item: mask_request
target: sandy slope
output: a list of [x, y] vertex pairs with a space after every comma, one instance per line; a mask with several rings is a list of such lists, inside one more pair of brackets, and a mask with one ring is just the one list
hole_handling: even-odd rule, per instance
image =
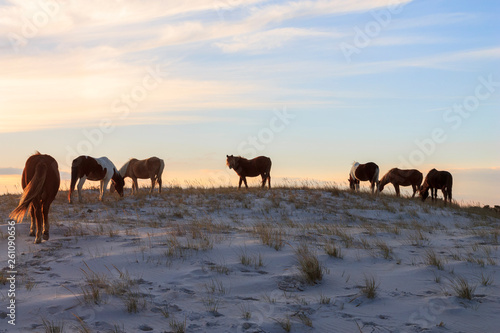
[[[64, 326], [64, 332], [173, 332], [185, 326], [185, 332], [285, 332], [289, 323], [292, 332], [498, 332], [500, 310], [499, 262], [500, 219], [492, 214], [474, 213], [468, 209], [444, 208], [441, 204], [421, 203], [415, 200], [346, 192], [335, 189], [285, 189], [238, 191], [234, 189], [182, 189], [171, 188], [161, 195], [130, 197], [121, 200], [109, 195], [104, 203], [97, 202], [97, 191], [86, 191], [84, 203], [70, 205], [65, 202], [65, 192], [60, 193], [51, 210], [52, 226], [50, 240], [36, 246], [28, 235], [29, 224], [25, 222], [17, 225], [17, 319], [15, 329], [7, 323], [6, 312], [8, 284], [0, 285], [0, 332], [45, 332], [45, 326]], [[309, 284], [300, 273], [295, 252], [304, 243], [322, 265], [323, 279]], [[7, 265], [7, 215], [15, 207], [19, 196], [0, 196], [0, 210], [2, 217], [0, 248], [2, 268]], [[452, 286], [459, 277], [475, 289], [471, 300], [458, 297]], [[378, 287], [375, 298], [369, 300], [362, 290], [366, 278], [373, 279]], [[338, 257], [327, 255], [325, 245], [341, 251]]]

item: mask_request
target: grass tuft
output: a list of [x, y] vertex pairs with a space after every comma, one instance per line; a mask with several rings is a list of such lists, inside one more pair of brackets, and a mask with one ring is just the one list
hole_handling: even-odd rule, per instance
[[322, 280], [324, 267], [319, 261], [319, 260], [315, 253], [311, 251], [306, 243], [301, 243], [295, 251], [296, 259], [301, 273], [306, 282], [310, 284], [315, 284]]

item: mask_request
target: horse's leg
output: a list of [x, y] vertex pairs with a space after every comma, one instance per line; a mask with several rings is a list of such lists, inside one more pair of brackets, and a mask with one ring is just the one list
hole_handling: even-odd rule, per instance
[[132, 192], [136, 194], [138, 194], [139, 193], [138, 188], [138, 182], [136, 177], [132, 178], [133, 180], [133, 189], [134, 187], [135, 191]]
[[[103, 178], [100, 182], [100, 189], [99, 200], [102, 201], [103, 201], [104, 195], [104, 187], [105, 189], [104, 182], [105, 182]], [[107, 183], [106, 184], [107, 186]]]
[[35, 212], [34, 205], [31, 205], [30, 208], [30, 219], [31, 217], [30, 231], [29, 236], [35, 236], [36, 232], [36, 217]]
[[41, 237], [42, 231], [42, 226], [43, 222], [42, 211], [40, 203], [40, 201], [36, 200], [35, 200], [31, 203], [34, 207], [35, 216], [36, 222], [36, 234], [34, 243], [36, 244], [41, 243], [42, 239]]
[[155, 177], [154, 174], [151, 178], [151, 188], [149, 193], [152, 194], [155, 186]]
[[42, 205], [43, 221], [43, 232], [42, 236], [44, 240], [49, 240], [49, 231], [50, 227], [49, 225], [48, 214], [50, 207], [50, 203], [45, 202], [44, 201]]
[[396, 195], [398, 197], [400, 197], [400, 188], [398, 184], [394, 184]]
[[417, 186], [413, 184], [412, 185], [413, 193], [412, 198], [414, 198], [417, 191]]
[[267, 177], [268, 181], [268, 186], [270, 190], [271, 188], [271, 177], [269, 173]]
[[248, 190], [248, 186], [247, 182], [246, 177], [243, 177], [243, 181], [245, 185], [245, 186]]
[[100, 185], [100, 201], [104, 201], [104, 197], [108, 184], [110, 181], [110, 179], [105, 178], [101, 180]]
[[162, 181], [161, 175], [160, 174], [157, 178], [158, 186], [158, 193], [161, 193]]
[[79, 182], [77, 186], [79, 202], [83, 201], [82, 200], [81, 193], [81, 191], [86, 180], [86, 176], [82, 176], [84, 177], [80, 178]]
[[240, 190], [243, 181], [243, 177], [240, 177], [239, 182], [238, 190], [239, 188]]
[[264, 188], [267, 180], [266, 174], [265, 173], [261, 175], [262, 179], [262, 186], [260, 187]]

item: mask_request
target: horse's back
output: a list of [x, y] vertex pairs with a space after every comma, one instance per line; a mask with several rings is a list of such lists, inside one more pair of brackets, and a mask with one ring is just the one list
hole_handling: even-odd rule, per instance
[[249, 160], [245, 160], [241, 165], [242, 168], [240, 176], [244, 176], [253, 177], [258, 176], [264, 174], [269, 174], [271, 169], [272, 163], [270, 158], [265, 156], [259, 156]]
[[370, 181], [376, 177], [378, 181], [378, 178], [379, 168], [377, 164], [373, 162], [369, 162], [364, 164], [360, 164], [356, 162], [351, 169], [351, 174], [354, 174], [355, 178], [362, 181]]
[[58, 168], [58, 163], [52, 156], [44, 154], [37, 153], [37, 154], [30, 156], [26, 162], [25, 167], [23, 171], [22, 178], [22, 187], [25, 188], [29, 183], [34, 176], [36, 172], [37, 168], [41, 168], [44, 164], [46, 176], [44, 184], [44, 189], [48, 196], [53, 199], [57, 193], [59, 188], [60, 182], [60, 176]]
[[431, 169], [428, 173], [424, 181], [429, 187], [436, 188], [440, 188], [447, 187], [451, 188], [453, 183], [453, 178], [451, 174], [447, 171], [439, 171], [435, 169]]

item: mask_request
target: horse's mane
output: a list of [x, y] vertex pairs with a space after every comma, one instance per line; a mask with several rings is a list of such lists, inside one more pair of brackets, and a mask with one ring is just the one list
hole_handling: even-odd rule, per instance
[[119, 169], [118, 173], [119, 172], [122, 177], [124, 177], [126, 173], [128, 166], [130, 162], [133, 158], [131, 158]]

